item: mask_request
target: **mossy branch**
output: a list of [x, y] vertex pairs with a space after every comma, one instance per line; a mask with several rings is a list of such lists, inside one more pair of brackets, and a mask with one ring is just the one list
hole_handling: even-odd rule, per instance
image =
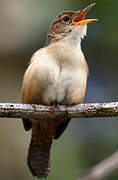
[[69, 106], [61, 105], [57, 107], [48, 106], [32, 104], [25, 104], [7, 103], [0, 103], [0, 117], [15, 118], [24, 118], [35, 119], [35, 120], [40, 118], [41, 119], [47, 119], [54, 118], [58, 116], [62, 116], [66, 114], [67, 114], [69, 118], [82, 118], [109, 117], [117, 117], [118, 115], [118, 102], [112, 102], [110, 103], [96, 103], [80, 104], [72, 106]]

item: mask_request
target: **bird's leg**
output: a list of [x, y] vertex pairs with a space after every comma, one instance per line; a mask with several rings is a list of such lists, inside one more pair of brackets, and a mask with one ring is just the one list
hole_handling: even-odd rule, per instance
[[53, 113], [55, 109], [56, 108], [60, 109], [59, 105], [56, 100], [55, 102], [50, 104], [52, 105], [51, 113]]

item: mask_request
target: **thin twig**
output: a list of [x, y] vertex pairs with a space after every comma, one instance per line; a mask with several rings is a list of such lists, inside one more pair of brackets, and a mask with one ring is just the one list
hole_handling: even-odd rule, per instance
[[42, 118], [47, 118], [47, 119], [66, 114], [68, 114], [69, 119], [70, 118], [84, 118], [103, 117], [117, 117], [118, 115], [118, 102], [113, 102], [109, 103], [96, 103], [80, 104], [73, 106], [68, 106], [60, 105], [58, 109], [57, 107], [52, 110], [52, 106], [48, 106], [32, 104], [25, 104], [7, 103], [0, 103], [0, 117], [15, 118], [23, 118], [38, 119], [40, 116], [40, 120]]
[[106, 159], [97, 165], [88, 172], [88, 174], [78, 179], [79, 180], [101, 180], [109, 176], [113, 173], [118, 171], [118, 152], [115, 153], [111, 156]]

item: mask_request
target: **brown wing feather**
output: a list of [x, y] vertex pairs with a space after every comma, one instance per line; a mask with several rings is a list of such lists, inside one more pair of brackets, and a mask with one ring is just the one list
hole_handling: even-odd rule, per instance
[[[33, 102], [32, 95], [32, 91], [33, 93], [32, 88], [34, 90], [32, 87], [32, 82], [29, 81], [31, 81], [29, 73], [30, 73], [30, 69], [29, 67], [25, 73], [22, 86], [22, 103], [26, 104], [30, 104], [31, 103], [32, 104], [36, 102]], [[25, 118], [27, 119], [23, 119], [23, 125], [25, 130], [27, 131], [31, 129], [32, 127], [32, 122], [28, 120], [30, 119]]]
[[27, 131], [31, 129], [32, 127], [32, 122], [27, 119], [22, 119], [23, 121], [23, 125], [25, 130]]
[[58, 139], [62, 134], [66, 128], [69, 122], [70, 122], [70, 118], [69, 120], [65, 121], [59, 125], [57, 126], [56, 131], [54, 138], [54, 139]]

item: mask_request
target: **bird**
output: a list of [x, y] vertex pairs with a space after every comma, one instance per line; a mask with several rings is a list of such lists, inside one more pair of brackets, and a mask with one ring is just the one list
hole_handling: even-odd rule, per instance
[[[83, 53], [81, 49], [81, 39], [83, 39], [86, 34], [87, 30], [87, 24], [98, 20], [96, 19], [85, 19], [85, 17], [88, 12], [96, 3], [92, 3], [83, 10], [73, 11], [65, 11], [59, 14], [52, 23], [49, 29], [44, 47], [36, 51], [33, 55], [26, 71], [23, 78], [22, 89], [22, 103], [27, 104], [32, 104], [55, 105], [74, 105], [82, 103], [84, 99], [86, 88], [86, 86], [89, 69]], [[32, 175], [38, 178], [46, 178], [51, 170], [50, 159], [50, 152], [52, 143], [54, 139], [58, 139], [62, 134], [70, 121], [70, 119], [65, 117], [65, 121], [58, 124], [54, 120], [52, 121], [40, 120], [40, 116], [39, 119], [35, 120], [24, 118], [23, 120], [23, 124], [26, 131], [32, 129], [32, 134], [27, 160], [28, 165]]]

